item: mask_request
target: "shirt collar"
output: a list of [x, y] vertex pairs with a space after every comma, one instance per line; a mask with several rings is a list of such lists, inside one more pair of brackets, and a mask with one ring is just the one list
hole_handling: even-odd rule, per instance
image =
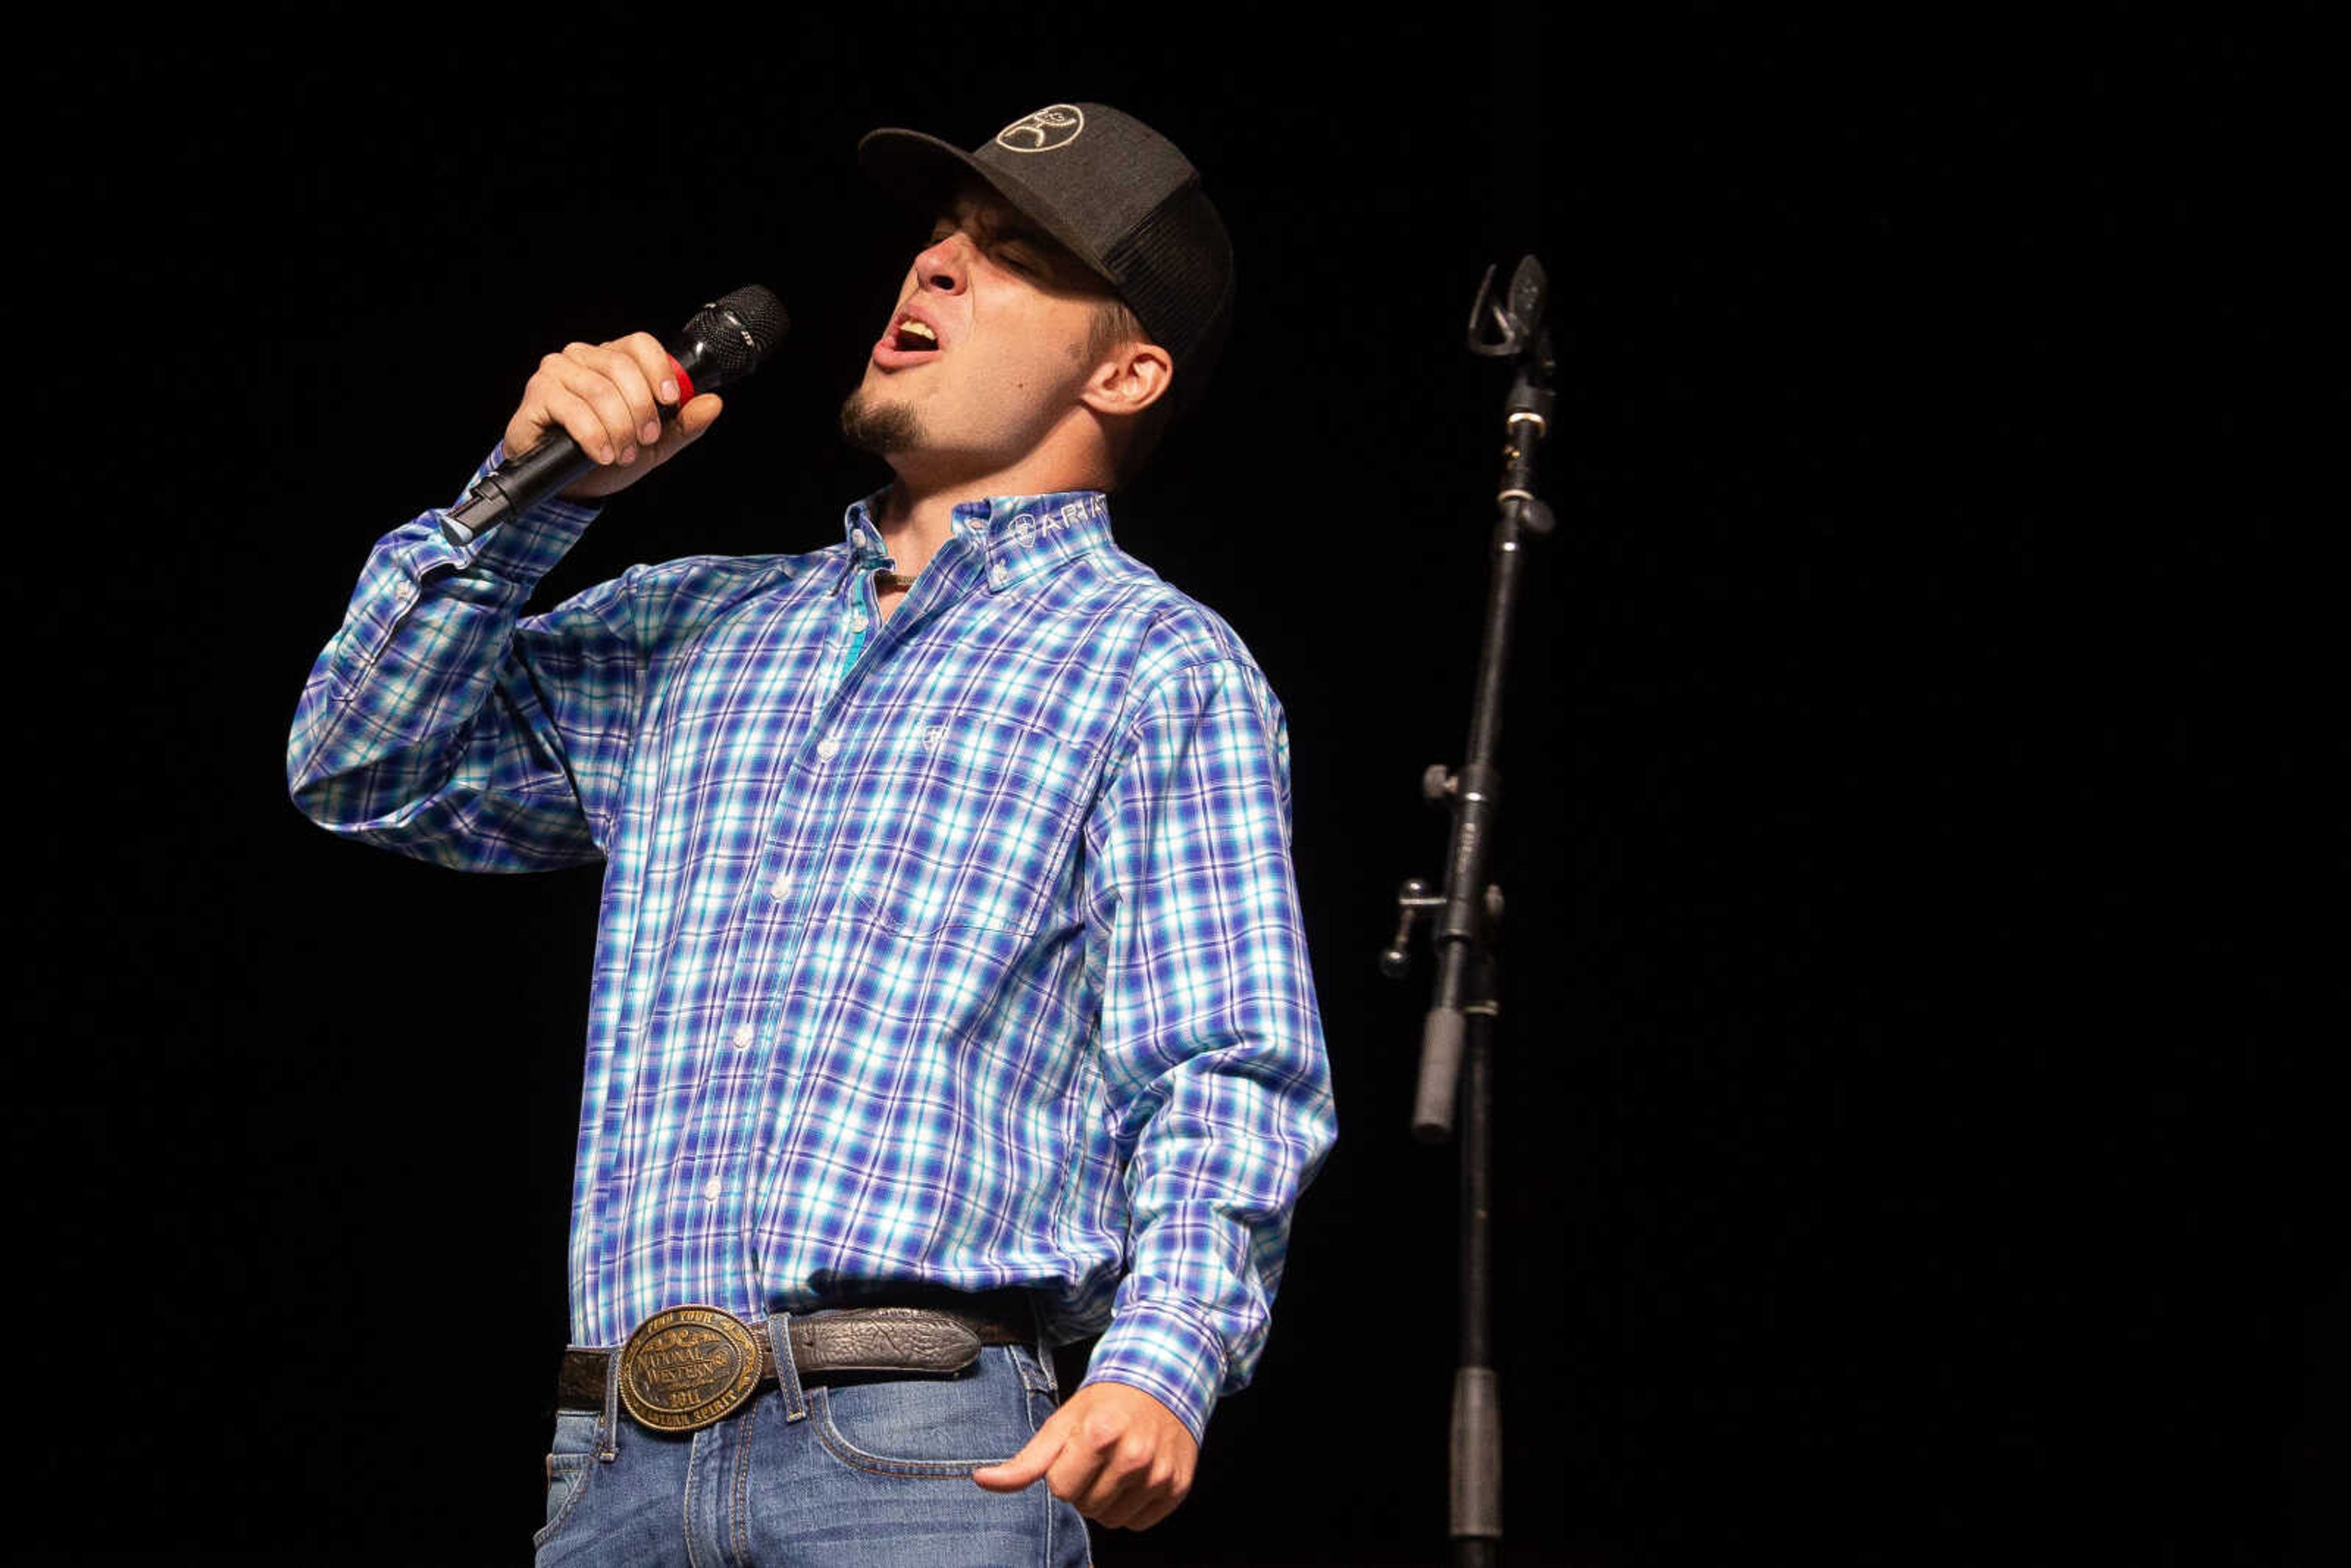
[[[955, 575], [971, 570], [990, 592], [1002, 592], [1033, 577], [1049, 573], [1085, 554], [1112, 545], [1109, 510], [1103, 492], [1082, 490], [1022, 497], [1001, 497], [956, 504], [951, 513], [952, 538], [934, 557], [925, 572], [946, 566]], [[880, 567], [891, 558], [872, 517], [884, 492], [877, 492], [849, 506], [843, 526], [853, 565], [860, 570]]]

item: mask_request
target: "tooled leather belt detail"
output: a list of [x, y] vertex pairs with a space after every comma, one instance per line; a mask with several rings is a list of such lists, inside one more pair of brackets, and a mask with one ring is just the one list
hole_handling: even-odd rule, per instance
[[[620, 1350], [620, 1401], [637, 1423], [652, 1430], [674, 1433], [696, 1431], [731, 1415], [776, 1377], [772, 1348], [764, 1328], [755, 1328], [719, 1308], [690, 1304], [662, 1311], [641, 1323]], [[842, 1374], [878, 1373], [947, 1375], [971, 1365], [984, 1346], [1033, 1343], [1034, 1327], [1024, 1301], [974, 1298], [993, 1312], [883, 1305], [792, 1317], [788, 1328], [795, 1368], [803, 1384]], [[559, 1408], [601, 1410], [612, 1352], [572, 1347], [565, 1351], [559, 1376]]]

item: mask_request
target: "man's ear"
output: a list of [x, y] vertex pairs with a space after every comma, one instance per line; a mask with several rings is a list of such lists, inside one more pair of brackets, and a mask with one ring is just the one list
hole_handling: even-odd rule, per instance
[[1175, 375], [1171, 356], [1159, 345], [1137, 340], [1123, 344], [1098, 365], [1083, 389], [1081, 401], [1103, 416], [1123, 419], [1139, 414], [1165, 395]]

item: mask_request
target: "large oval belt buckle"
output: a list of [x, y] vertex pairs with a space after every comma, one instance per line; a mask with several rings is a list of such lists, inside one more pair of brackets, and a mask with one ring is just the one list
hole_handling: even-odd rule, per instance
[[660, 1432], [691, 1432], [716, 1422], [744, 1406], [761, 1379], [759, 1343], [752, 1330], [724, 1310], [700, 1304], [671, 1308], [648, 1318], [636, 1328], [621, 1351], [619, 1393], [626, 1411], [643, 1427]]

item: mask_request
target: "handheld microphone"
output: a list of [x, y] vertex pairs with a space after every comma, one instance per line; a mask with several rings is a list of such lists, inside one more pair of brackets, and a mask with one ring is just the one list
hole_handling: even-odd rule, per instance
[[[671, 354], [682, 393], [676, 404], [661, 406], [660, 418], [666, 423], [699, 392], [712, 392], [744, 380], [767, 361], [789, 331], [789, 316], [778, 298], [763, 286], [744, 287], [703, 308], [684, 326]], [[567, 432], [551, 428], [536, 446], [519, 456], [511, 456], [479, 479], [462, 501], [444, 514], [443, 533], [452, 543], [465, 545], [514, 515], [524, 512], [597, 465]]]

